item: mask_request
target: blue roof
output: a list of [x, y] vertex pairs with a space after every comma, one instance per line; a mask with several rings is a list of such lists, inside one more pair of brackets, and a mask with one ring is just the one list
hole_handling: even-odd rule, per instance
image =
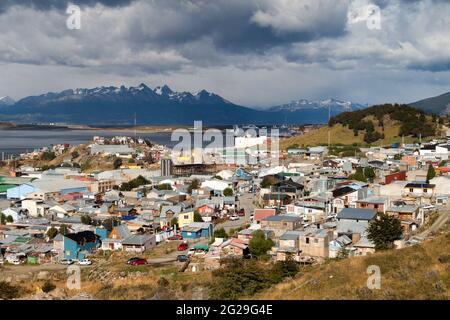
[[337, 218], [340, 219], [362, 220], [371, 220], [375, 217], [377, 213], [375, 209], [371, 209], [351, 208], [344, 208], [337, 214]]

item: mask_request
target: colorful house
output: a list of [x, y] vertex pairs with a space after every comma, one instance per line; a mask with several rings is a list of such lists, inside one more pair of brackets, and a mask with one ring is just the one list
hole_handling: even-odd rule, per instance
[[181, 233], [183, 237], [184, 238], [188, 239], [207, 238], [211, 237], [213, 233], [213, 225], [212, 223], [204, 222], [193, 222], [183, 227]]
[[180, 212], [178, 215], [178, 226], [179, 228], [183, 228], [184, 226], [188, 225], [193, 222], [194, 222], [194, 211], [187, 211], [185, 212]]
[[85, 259], [88, 254], [91, 253], [101, 245], [100, 237], [91, 231], [84, 231], [59, 237], [55, 237], [54, 242], [54, 249], [60, 248], [59, 257], [60, 259], [73, 260], [80, 260]]

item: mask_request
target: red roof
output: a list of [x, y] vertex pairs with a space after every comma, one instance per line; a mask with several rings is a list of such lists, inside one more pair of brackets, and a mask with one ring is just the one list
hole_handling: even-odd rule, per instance
[[254, 212], [254, 220], [259, 221], [267, 217], [272, 216], [276, 214], [276, 210], [274, 209], [255, 209]]

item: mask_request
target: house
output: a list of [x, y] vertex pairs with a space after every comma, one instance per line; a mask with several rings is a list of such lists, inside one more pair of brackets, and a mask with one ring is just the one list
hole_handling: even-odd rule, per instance
[[126, 239], [130, 237], [131, 237], [131, 233], [126, 225], [122, 224], [113, 228], [107, 237], [107, 238], [102, 241], [102, 247], [101, 245], [102, 250], [122, 250], [122, 242]]
[[253, 220], [258, 223], [259, 223], [265, 218], [270, 216], [274, 216], [276, 213], [276, 209], [254, 209], [254, 216]]
[[213, 235], [213, 224], [208, 222], [193, 222], [181, 228], [181, 234], [184, 238], [188, 239], [209, 238]]
[[403, 198], [410, 199], [419, 199], [423, 203], [431, 204], [432, 200], [434, 196], [435, 190], [436, 185], [428, 183], [420, 182], [410, 182], [412, 183], [407, 183], [405, 186], [402, 194]]
[[357, 200], [367, 196], [367, 188], [360, 189], [356, 189], [355, 187], [347, 185], [336, 189], [332, 191], [333, 200], [332, 201], [334, 213], [336, 213], [345, 208], [356, 208], [356, 202]]
[[213, 204], [204, 204], [196, 208], [196, 210], [199, 214], [203, 216], [206, 215], [210, 215], [215, 213], [215, 208]]
[[302, 184], [292, 181], [292, 179], [288, 179], [290, 180], [284, 180], [280, 181], [272, 186], [272, 191], [275, 192], [281, 192], [284, 194], [288, 194], [291, 198], [295, 200], [296, 199], [303, 196], [304, 187]]
[[407, 171], [399, 171], [401, 172], [392, 173], [384, 176], [384, 182], [385, 184], [389, 184], [395, 181], [405, 181], [407, 178]]
[[300, 233], [299, 244], [299, 248], [301, 251], [302, 255], [305, 255], [313, 257], [328, 258], [329, 256], [329, 244], [332, 234], [326, 230], [322, 229], [314, 229], [312, 230], [305, 230]]
[[363, 236], [359, 241], [354, 244], [353, 243], [353, 248], [357, 248], [354, 254], [356, 256], [366, 256], [366, 255], [375, 253], [375, 244], [371, 241], [365, 236]]
[[418, 219], [419, 215], [419, 206], [415, 205], [409, 205], [401, 203], [403, 204], [401, 205], [395, 206], [391, 206], [386, 209], [386, 214], [393, 216], [401, 220], [402, 221], [413, 221]]
[[14, 222], [15, 222], [27, 216], [24, 209], [18, 208], [7, 208], [1, 211], [1, 213], [6, 217], [11, 216]]
[[346, 247], [352, 243], [352, 241], [347, 235], [343, 235], [329, 242], [329, 258], [336, 258], [340, 255], [338, 254], [343, 251]]
[[387, 198], [379, 196], [372, 196], [374, 197], [369, 197], [359, 200], [356, 201], [356, 208], [369, 209], [375, 209], [379, 214], [385, 213], [386, 208], [387, 204]]
[[85, 259], [88, 254], [91, 253], [101, 245], [101, 242], [98, 235], [91, 231], [84, 231], [80, 232], [58, 237], [58, 236], [54, 238], [54, 249], [59, 251], [59, 259], [74, 260], [80, 260]]
[[358, 241], [363, 233], [365, 234], [370, 222], [376, 219], [377, 213], [378, 212], [374, 209], [348, 208], [343, 208], [337, 215], [337, 227], [336, 232], [338, 237], [342, 235], [347, 235], [354, 243]]
[[122, 250], [126, 252], [142, 253], [151, 248], [155, 246], [156, 246], [156, 236], [154, 235], [145, 234], [143, 235], [134, 235], [129, 237], [122, 241]]
[[262, 198], [264, 206], [283, 206], [290, 203], [292, 198], [288, 194], [282, 193], [276, 192], [278, 193], [265, 193]]
[[135, 208], [133, 207], [117, 207], [112, 210], [111, 215], [122, 217], [129, 216], [133, 216], [137, 215], [137, 212]]
[[232, 239], [226, 241], [222, 243], [219, 247], [222, 253], [226, 256], [241, 257], [241, 258], [249, 254], [250, 252], [248, 243], [245, 241], [236, 238], [232, 238]]
[[194, 222], [194, 211], [183, 211], [178, 214], [178, 226], [179, 228], [183, 228], [184, 226], [188, 225], [193, 222]]
[[294, 215], [288, 215], [284, 214], [282, 215], [275, 215], [267, 217], [261, 220], [261, 228], [266, 229], [273, 230], [275, 234], [275, 237], [279, 237], [286, 231], [290, 231], [298, 229], [302, 227], [302, 218]]

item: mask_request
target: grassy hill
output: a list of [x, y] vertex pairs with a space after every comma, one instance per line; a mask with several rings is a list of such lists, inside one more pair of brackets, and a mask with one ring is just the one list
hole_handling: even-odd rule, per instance
[[328, 144], [329, 131], [330, 133], [330, 143], [333, 145], [367, 145], [371, 144], [382, 145], [388, 145], [402, 141], [403, 134], [405, 143], [409, 143], [419, 141], [419, 136], [425, 140], [429, 139], [435, 135], [437, 131], [437, 123], [438, 119], [423, 112], [405, 105], [380, 105], [357, 111], [343, 113], [331, 118], [329, 125], [311, 131], [301, 136], [294, 137], [281, 141], [280, 146], [283, 150], [294, 146], [300, 147], [303, 146], [324, 145]]
[[[398, 250], [391, 250], [364, 257], [355, 257], [342, 260], [336, 260], [330, 261], [320, 266], [304, 267], [294, 279], [288, 279], [252, 297], [256, 299], [295, 300], [324, 299], [379, 299], [383, 300], [408, 299], [450, 299], [450, 234], [446, 225], [447, 233], [419, 245]], [[367, 288], [367, 281], [368, 277], [367, 268], [373, 265], [379, 266], [381, 273], [381, 288], [377, 290], [371, 290]]]

